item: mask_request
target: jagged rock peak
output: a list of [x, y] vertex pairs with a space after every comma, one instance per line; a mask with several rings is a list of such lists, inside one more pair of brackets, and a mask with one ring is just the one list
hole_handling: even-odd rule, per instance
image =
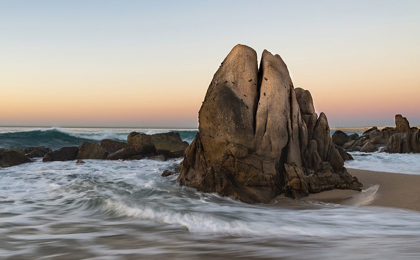
[[360, 189], [360, 183], [349, 174], [343, 166], [343, 158], [331, 140], [327, 118], [322, 112], [319, 119], [315, 111], [311, 94], [307, 91], [302, 89], [295, 90], [286, 65], [279, 55], [273, 55], [265, 50], [262, 55], [260, 66], [258, 69], [256, 52], [250, 47], [243, 45], [236, 45], [225, 59], [212, 80], [199, 113], [199, 133], [186, 151], [178, 180], [180, 184], [189, 186], [205, 192], [216, 192], [224, 196], [230, 196], [245, 202], [261, 202], [266, 203], [281, 193], [294, 197], [304, 196], [310, 193], [336, 188], [351, 189]]
[[411, 130], [410, 125], [406, 117], [404, 117], [400, 114], [397, 114], [395, 117], [395, 122], [397, 131], [406, 132]]

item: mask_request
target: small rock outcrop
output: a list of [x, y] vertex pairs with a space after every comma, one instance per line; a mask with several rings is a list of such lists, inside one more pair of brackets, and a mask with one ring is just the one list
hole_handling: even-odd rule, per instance
[[188, 143], [182, 140], [179, 134], [174, 132], [162, 133], [150, 135], [134, 132], [129, 134], [127, 140], [128, 146], [134, 148], [137, 154], [145, 156], [152, 158], [156, 155], [166, 156], [164, 158], [176, 158], [181, 157], [185, 154], [185, 150], [188, 146]]
[[141, 133], [133, 132], [127, 136], [127, 143], [109, 139], [102, 140], [100, 144], [96, 143], [83, 142], [79, 147], [66, 147], [53, 151], [49, 148], [43, 146], [37, 147], [30, 147], [26, 149], [10, 148], [11, 149], [0, 148], [0, 154], [6, 153], [0, 163], [0, 167], [12, 166], [26, 162], [33, 161], [28, 158], [43, 157], [43, 162], [56, 161], [62, 161], [77, 160], [77, 163], [83, 163], [82, 159], [97, 159], [120, 160], [139, 160], [145, 158], [156, 160], [165, 161], [171, 158], [178, 158], [184, 156], [188, 143], [182, 140], [179, 133], [172, 132], [149, 135]]
[[24, 152], [26, 156], [30, 158], [43, 157], [48, 153], [52, 151], [50, 148], [47, 148], [43, 146], [39, 146], [41, 147], [32, 147], [24, 149]]
[[250, 203], [268, 203], [276, 196], [283, 193], [294, 198], [305, 196], [310, 193], [337, 188], [360, 190], [361, 184], [344, 169], [344, 159], [332, 142], [327, 118], [324, 113], [316, 114], [310, 92], [299, 88], [294, 88], [286, 65], [280, 57], [264, 51], [258, 68], [256, 51], [246, 46], [238, 45], [233, 48], [216, 73], [210, 85], [199, 113], [199, 132], [187, 150], [177, 179], [180, 184], [196, 188], [204, 192], [215, 192], [223, 196], [228, 196]]
[[108, 151], [103, 148], [103, 147], [96, 143], [83, 142], [79, 149], [76, 159], [106, 159], [108, 155]]
[[86, 162], [81, 159], [77, 159], [76, 162], [76, 164], [86, 164], [84, 163]]
[[32, 162], [32, 160], [26, 156], [21, 152], [16, 151], [12, 149], [4, 149], [0, 150], [0, 167], [8, 167], [18, 165], [29, 162]]
[[139, 155], [140, 154], [144, 155], [149, 154], [155, 154], [156, 152], [154, 143], [151, 135], [143, 134], [144, 133], [131, 132], [128, 136], [127, 140], [128, 146], [133, 147]]
[[166, 177], [176, 174], [176, 171], [166, 170], [164, 170], [161, 175], [162, 177]]
[[77, 156], [79, 151], [79, 147], [64, 147], [57, 150], [50, 152], [43, 157], [43, 161], [45, 162], [54, 161], [64, 161], [75, 160]]
[[122, 149], [128, 147], [128, 144], [125, 142], [118, 141], [109, 139], [102, 139], [100, 145], [101, 146], [110, 154]]
[[343, 146], [344, 144], [350, 140], [350, 138], [347, 134], [340, 130], [336, 130], [332, 136], [332, 139], [333, 143], [339, 146]]
[[411, 129], [408, 121], [407, 118], [402, 116], [403, 115], [397, 114], [395, 117], [396, 130], [400, 132], [407, 132], [411, 131]]
[[167, 133], [165, 133], [153, 134], [152, 137], [155, 148], [157, 154], [162, 154], [170, 158], [174, 158], [181, 157], [184, 155], [185, 151], [189, 144], [181, 139], [179, 133], [171, 132]]
[[349, 137], [344, 144], [333, 136], [333, 140], [335, 144], [349, 151], [358, 151], [367, 153], [381, 151], [379, 152], [398, 153], [420, 153], [420, 129], [414, 127], [410, 127], [408, 120], [399, 114], [395, 115], [395, 121], [396, 127], [386, 127], [380, 131], [377, 127], [373, 127], [365, 131], [360, 137], [353, 139]]

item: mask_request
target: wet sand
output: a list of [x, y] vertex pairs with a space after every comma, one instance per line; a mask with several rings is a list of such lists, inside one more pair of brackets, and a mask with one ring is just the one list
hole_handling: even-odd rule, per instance
[[[310, 195], [303, 200], [313, 200], [331, 203], [337, 203], [349, 205], [370, 206], [374, 206], [389, 207], [420, 211], [420, 175], [415, 175], [392, 173], [370, 171], [353, 169], [348, 169], [349, 173], [357, 177], [364, 186], [363, 187], [364, 192], [358, 192], [346, 190], [333, 190]], [[359, 200], [364, 197], [364, 201]]]
[[364, 170], [348, 169], [349, 173], [357, 177], [364, 186], [363, 189], [366, 189], [374, 185], [379, 185], [379, 189], [376, 198], [370, 205], [377, 206], [391, 207], [415, 210], [420, 212], [420, 175], [415, 175], [391, 173], [368, 171]]

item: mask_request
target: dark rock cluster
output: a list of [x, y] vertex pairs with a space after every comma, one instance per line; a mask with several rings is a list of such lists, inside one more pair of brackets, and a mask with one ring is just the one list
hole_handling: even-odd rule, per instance
[[344, 167], [344, 155], [348, 154], [343, 150], [338, 150], [332, 141], [326, 115], [322, 113], [318, 116], [314, 109], [312, 97], [309, 91], [294, 87], [286, 65], [279, 55], [273, 55], [267, 51], [263, 52], [260, 67], [257, 63], [257, 54], [252, 48], [242, 45], [236, 45], [222, 63], [212, 80], [199, 113], [199, 133], [187, 149], [178, 178], [180, 184], [196, 188], [204, 192], [215, 192], [223, 196], [228, 196], [250, 203], [260, 202], [267, 203], [278, 195], [284, 193], [288, 196], [295, 198], [330, 189], [350, 189], [359, 190], [361, 186], [357, 179], [351, 176]]
[[81, 164], [83, 159], [97, 159], [120, 160], [138, 160], [146, 157], [152, 159], [165, 160], [169, 158], [175, 158], [183, 156], [186, 148], [188, 147], [188, 143], [182, 140], [178, 133], [173, 132], [150, 135], [133, 132], [128, 135], [127, 142], [122, 142], [109, 139], [102, 140], [100, 144], [96, 143], [83, 142], [79, 147], [64, 147], [53, 151], [49, 148], [41, 147], [32, 147], [25, 149], [0, 149], [0, 167], [8, 167], [32, 161], [31, 158], [42, 157], [44, 162], [57, 161], [65, 161], [76, 160]]
[[0, 167], [8, 167], [17, 165], [33, 161], [23, 153], [14, 149], [9, 149], [7, 150], [0, 150]]
[[408, 120], [399, 114], [395, 115], [395, 121], [396, 127], [387, 127], [381, 130], [376, 127], [373, 127], [364, 132], [361, 136], [354, 134], [349, 136], [341, 131], [337, 131], [334, 133], [332, 138], [334, 143], [339, 146], [348, 151], [374, 152], [378, 151], [392, 153], [420, 153], [420, 129], [414, 127], [410, 127]]

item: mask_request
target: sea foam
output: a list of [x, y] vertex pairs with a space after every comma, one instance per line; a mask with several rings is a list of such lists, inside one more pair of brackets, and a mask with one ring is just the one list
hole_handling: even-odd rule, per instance
[[[204, 258], [203, 252], [213, 252], [223, 258], [231, 256], [272, 259], [282, 257], [294, 259], [308, 259], [308, 255], [316, 259], [356, 259], [355, 252], [363, 251], [366, 258], [402, 258], [416, 251], [420, 242], [420, 213], [396, 209], [375, 207], [362, 207], [375, 193], [375, 189], [369, 189], [349, 205], [306, 205], [301, 201], [291, 200], [289, 205], [251, 205], [215, 194], [201, 193], [194, 189], [178, 185], [175, 176], [161, 177], [162, 170], [172, 169], [182, 160], [158, 161], [146, 159], [135, 161], [85, 160], [86, 164], [77, 164], [73, 161], [44, 163], [38, 158], [35, 162], [7, 168], [0, 169], [0, 241], [0, 252], [17, 259], [40, 258], [38, 252], [62, 252], [68, 248], [73, 251], [74, 245], [78, 245], [77, 253], [85, 252], [84, 258], [96, 256], [99, 260], [111, 255], [116, 259], [133, 254], [138, 258], [168, 258], [181, 252], [186, 253], [174, 259], [191, 259]], [[398, 247], [402, 251], [394, 252], [392, 247]], [[145, 253], [142, 248], [151, 249]]]
[[371, 153], [352, 152], [350, 153], [354, 158], [354, 160], [345, 162], [345, 167], [349, 168], [375, 171], [396, 173], [413, 174], [417, 175], [420, 174], [420, 154], [397, 154], [381, 153], [377, 152]]

